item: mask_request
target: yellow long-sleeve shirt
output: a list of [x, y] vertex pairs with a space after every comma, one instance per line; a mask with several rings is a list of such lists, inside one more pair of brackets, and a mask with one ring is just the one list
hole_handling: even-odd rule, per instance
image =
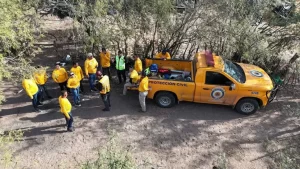
[[72, 78], [72, 77], [69, 78], [67, 82], [67, 87], [70, 88], [74, 89], [79, 87], [80, 85], [80, 81], [76, 76], [75, 74], [75, 77]]
[[140, 59], [138, 57], [137, 60], [135, 62], [134, 66], [134, 70], [136, 70], [138, 72], [142, 72], [142, 63]]
[[144, 77], [141, 81], [139, 85], [139, 90], [138, 88], [139, 92], [144, 92], [149, 90], [148, 85], [148, 81], [149, 83], [148, 77]]
[[88, 59], [86, 59], [85, 64], [85, 72], [87, 76], [89, 73], [92, 74], [96, 73], [98, 65], [98, 63], [95, 58], [90, 59], [92, 60]]
[[70, 71], [73, 72], [78, 79], [81, 80], [84, 78], [83, 72], [80, 66], [75, 67], [77, 68], [73, 67], [72, 67]]
[[33, 99], [33, 95], [37, 93], [38, 91], [38, 87], [34, 80], [35, 79], [23, 79], [22, 84], [22, 85], [28, 96], [32, 99]]
[[132, 83], [137, 83], [137, 82], [140, 78], [140, 77], [137, 72], [138, 71], [134, 70], [130, 73], [130, 78], [132, 78]]
[[65, 69], [64, 68], [60, 68], [60, 69], [57, 70], [57, 69], [54, 70], [52, 74], [52, 76], [53, 80], [57, 83], [61, 83], [67, 81], [68, 77], [68, 75]]
[[110, 58], [111, 60], [110, 56], [110, 52], [106, 51], [106, 53], [101, 52], [100, 54], [101, 66], [104, 68], [110, 67]]
[[45, 70], [40, 70], [34, 73], [34, 79], [37, 85], [44, 85], [47, 81], [48, 76], [47, 75]]
[[60, 109], [61, 108], [60, 110], [62, 114], [64, 114], [67, 119], [70, 119], [69, 113], [71, 112], [72, 106], [68, 99], [67, 98], [63, 98], [61, 95], [59, 98]]
[[164, 59], [162, 58], [167, 59], [171, 59], [171, 57], [169, 53], [167, 51], [165, 55], [164, 54], [163, 55], [161, 51], [160, 53], [159, 53], [154, 57], [157, 58]]

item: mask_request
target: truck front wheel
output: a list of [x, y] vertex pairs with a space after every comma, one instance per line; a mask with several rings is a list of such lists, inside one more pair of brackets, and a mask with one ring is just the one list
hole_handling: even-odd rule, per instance
[[155, 100], [159, 107], [165, 108], [169, 108], [174, 106], [176, 101], [176, 100], [173, 94], [168, 92], [161, 92], [157, 94], [155, 98]]
[[237, 112], [241, 113], [242, 114], [249, 115], [253, 114], [257, 111], [259, 107], [259, 102], [258, 104], [257, 100], [249, 98], [245, 98], [247, 99], [243, 99], [238, 102], [235, 108]]

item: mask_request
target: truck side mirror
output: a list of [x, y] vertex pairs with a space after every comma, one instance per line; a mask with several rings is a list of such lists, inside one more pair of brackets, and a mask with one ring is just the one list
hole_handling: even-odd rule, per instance
[[236, 88], [235, 84], [233, 83], [232, 83], [229, 88], [229, 90], [235, 90]]

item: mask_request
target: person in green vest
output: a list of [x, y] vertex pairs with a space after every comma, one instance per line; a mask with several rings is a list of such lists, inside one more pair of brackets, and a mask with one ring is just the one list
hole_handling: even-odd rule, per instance
[[122, 51], [119, 51], [117, 56], [115, 58], [116, 67], [118, 79], [119, 80], [119, 84], [123, 83], [122, 82], [122, 78], [120, 77], [122, 76], [124, 81], [123, 82], [126, 82], [125, 66], [125, 64], [126, 60], [124, 54], [123, 56]]

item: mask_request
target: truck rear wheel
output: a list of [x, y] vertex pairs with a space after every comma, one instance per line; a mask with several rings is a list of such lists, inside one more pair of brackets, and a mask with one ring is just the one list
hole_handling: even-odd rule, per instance
[[175, 97], [172, 93], [166, 92], [160, 92], [160, 94], [159, 92], [155, 98], [155, 100], [159, 107], [165, 108], [169, 108], [174, 106], [176, 101]]
[[247, 99], [243, 99], [238, 102], [235, 108], [237, 112], [241, 113], [242, 114], [249, 115], [253, 114], [257, 111], [259, 107], [259, 102], [258, 104], [257, 100], [249, 98], [245, 98]]

